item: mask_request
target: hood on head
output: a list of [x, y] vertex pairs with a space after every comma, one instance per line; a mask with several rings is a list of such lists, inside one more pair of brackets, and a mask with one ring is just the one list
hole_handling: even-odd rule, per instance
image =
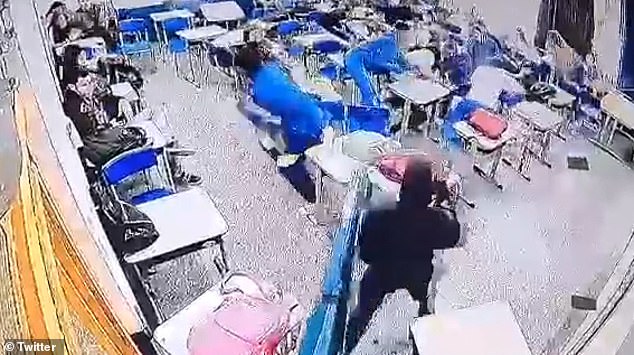
[[409, 206], [424, 208], [428, 206], [432, 201], [433, 189], [433, 170], [432, 163], [428, 160], [421, 157], [412, 157], [408, 162], [407, 166], [404, 173], [400, 191], [400, 202]]

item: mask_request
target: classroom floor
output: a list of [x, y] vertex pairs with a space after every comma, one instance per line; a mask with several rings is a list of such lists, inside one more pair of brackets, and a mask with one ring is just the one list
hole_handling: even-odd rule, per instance
[[[629, 213], [634, 207], [634, 184], [630, 184], [633, 172], [583, 139], [563, 143], [555, 138], [551, 156], [552, 170], [533, 162], [531, 170], [532, 182], [527, 182], [506, 166], [500, 166], [499, 180], [506, 188], [501, 192], [472, 173], [468, 158], [459, 152], [452, 152], [457, 168], [465, 177], [465, 195], [478, 204], [476, 209], [460, 211], [467, 238], [465, 247], [444, 252], [439, 270], [438, 295], [435, 302], [437, 312], [471, 306], [499, 299], [509, 301], [532, 351], [537, 353], [564, 340], [567, 330], [560, 330], [567, 322], [572, 329], [582, 319], [570, 309], [570, 297], [575, 291], [589, 296], [598, 294], [618, 259], [632, 231]], [[286, 290], [293, 292], [309, 310], [317, 299], [325, 266], [330, 253], [328, 228], [313, 225], [305, 216], [306, 203], [276, 171], [275, 163], [260, 147], [248, 122], [239, 112], [233, 99], [215, 100], [215, 89], [198, 90], [183, 80], [176, 78], [169, 66], [161, 64], [157, 73], [148, 77], [146, 96], [150, 106], [155, 107], [167, 101], [170, 123], [180, 142], [199, 151], [185, 165], [203, 177], [203, 186], [214, 199], [229, 223], [228, 252], [233, 268], [253, 272], [277, 283]], [[219, 280], [207, 251], [199, 251], [160, 265], [152, 280], [160, 308], [166, 316], [173, 314]], [[360, 354], [399, 354], [408, 352], [407, 326], [415, 314], [415, 306], [405, 293], [399, 292], [385, 302], [356, 352]], [[567, 166], [567, 155], [587, 156], [590, 171], [569, 170]], [[421, 137], [408, 137], [403, 141], [407, 147], [421, 146]]]

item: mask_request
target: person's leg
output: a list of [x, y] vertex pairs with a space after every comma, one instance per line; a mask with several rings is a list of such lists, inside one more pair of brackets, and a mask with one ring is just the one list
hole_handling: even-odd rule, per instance
[[360, 283], [359, 298], [359, 302], [356, 308], [352, 311], [346, 328], [345, 347], [344, 354], [349, 354], [355, 348], [366, 329], [373, 315], [380, 305], [387, 294], [393, 291], [386, 287], [379, 274], [371, 267], [367, 268]]
[[428, 296], [429, 280], [425, 281], [422, 280], [418, 282], [412, 281], [406, 288], [410, 294], [413, 299], [419, 303], [418, 314], [419, 317], [431, 314], [428, 308]]
[[[186, 172], [183, 168], [177, 155], [173, 154], [167, 154], [168, 163], [171, 169], [173, 179], [176, 184], [181, 185], [199, 185], [202, 181], [202, 177]], [[170, 146], [175, 148], [177, 145], [175, 142], [170, 144]]]

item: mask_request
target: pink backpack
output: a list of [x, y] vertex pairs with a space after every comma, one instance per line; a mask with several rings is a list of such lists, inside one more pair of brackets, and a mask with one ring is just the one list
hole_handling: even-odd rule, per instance
[[247, 292], [237, 289], [222, 290], [226, 295], [220, 306], [208, 314], [195, 326], [191, 329], [187, 344], [190, 355], [274, 355], [290, 329], [289, 318], [291, 309], [281, 301], [273, 300], [258, 284], [253, 281], [259, 288], [257, 292]]
[[387, 156], [382, 158], [379, 162], [378, 168], [382, 175], [386, 177], [389, 181], [401, 184], [410, 156]]

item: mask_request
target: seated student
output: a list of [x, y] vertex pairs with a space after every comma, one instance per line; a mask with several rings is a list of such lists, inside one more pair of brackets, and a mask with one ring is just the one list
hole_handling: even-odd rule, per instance
[[[99, 88], [100, 84], [96, 84], [98, 78], [86, 71], [79, 71], [76, 82], [68, 85], [64, 93], [64, 101], [63, 106], [65, 114], [70, 118], [85, 145], [85, 149], [90, 149], [91, 142], [96, 141], [101, 141], [98, 136], [107, 136], [100, 133], [114, 128], [109, 125], [108, 112], [103, 107], [102, 97], [99, 92], [104, 90]], [[186, 172], [175, 155], [168, 154], [173, 177], [176, 183], [182, 185], [194, 185], [199, 184], [202, 180], [199, 176]]]
[[83, 70], [80, 65], [79, 60], [82, 50], [79, 46], [73, 45], [69, 45], [64, 48], [64, 52], [63, 57], [61, 61], [62, 68], [61, 72], [60, 83], [62, 91], [65, 90], [67, 85], [72, 84], [76, 82], [79, 74]]
[[110, 31], [102, 25], [102, 15], [100, 7], [90, 2], [90, 0], [79, 0], [79, 8], [73, 15], [71, 26], [81, 30], [83, 38], [92, 37], [98, 37], [103, 38], [108, 50], [113, 50], [116, 45], [116, 36]]
[[69, 22], [71, 17], [71, 13], [63, 2], [55, 1], [49, 8], [46, 14], [47, 29], [50, 31], [51, 39], [54, 45], [63, 43], [67, 40], [70, 29]]
[[63, 108], [66, 115], [71, 120], [82, 139], [90, 136], [96, 134], [101, 121], [104, 121], [100, 118], [101, 110], [99, 102], [93, 97], [94, 86], [89, 73], [85, 71], [78, 70], [75, 74], [73, 81], [68, 83], [65, 88], [63, 93], [64, 97]]

